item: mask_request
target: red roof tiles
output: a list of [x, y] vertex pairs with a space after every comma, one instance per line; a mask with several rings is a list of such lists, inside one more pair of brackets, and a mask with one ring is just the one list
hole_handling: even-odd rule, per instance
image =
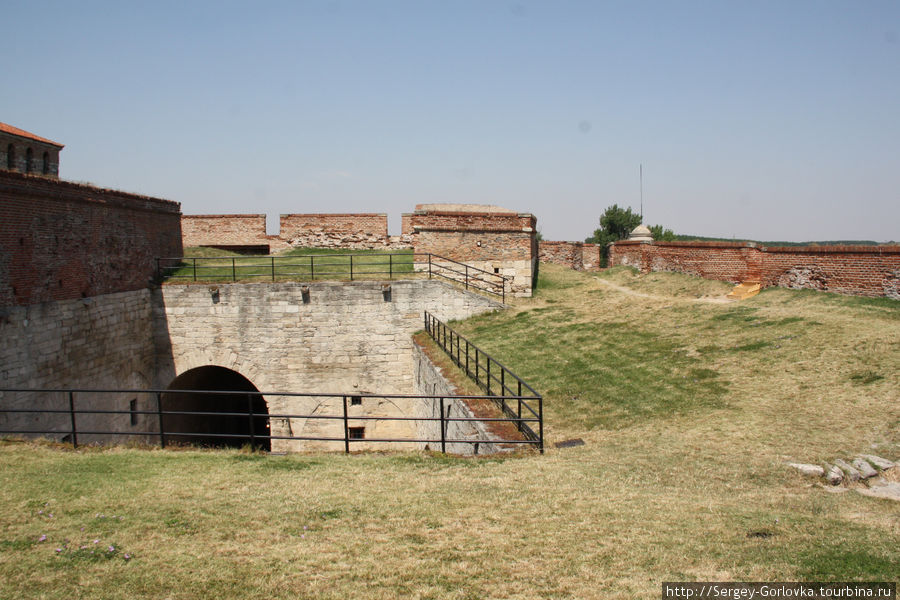
[[26, 131], [7, 124], [0, 122], [0, 132], [6, 133], [22, 137], [49, 144], [61, 148], [63, 147], [63, 145], [48, 139], [36, 135]]

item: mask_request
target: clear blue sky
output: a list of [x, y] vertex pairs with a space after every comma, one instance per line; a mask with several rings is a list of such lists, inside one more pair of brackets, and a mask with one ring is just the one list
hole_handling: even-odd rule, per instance
[[61, 156], [61, 177], [180, 201], [184, 213], [268, 213], [271, 219], [288, 212], [387, 212], [395, 234], [401, 214], [424, 202], [491, 203], [536, 214], [545, 239], [580, 240], [592, 232], [603, 209], [614, 203], [639, 209], [639, 165], [643, 163], [645, 224], [661, 223], [679, 233], [772, 240], [849, 239], [900, 240], [900, 1], [661, 1], [657, 2], [473, 1], [111, 2], [41, 2], [2, 0], [3, 42], [0, 88], [0, 120], [67, 145]]

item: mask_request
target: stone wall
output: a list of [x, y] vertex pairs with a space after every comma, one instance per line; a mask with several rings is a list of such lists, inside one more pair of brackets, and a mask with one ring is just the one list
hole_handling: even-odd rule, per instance
[[540, 261], [548, 263], [557, 264], [581, 271], [596, 271], [600, 269], [600, 245], [580, 242], [554, 241], [540, 241], [539, 245]]
[[[152, 387], [155, 373], [165, 362], [165, 356], [159, 356], [154, 345], [150, 291], [145, 289], [72, 300], [62, 300], [31, 305], [0, 308], [0, 388], [93, 388], [146, 389]], [[87, 395], [78, 393], [76, 408], [129, 410], [131, 400], [137, 400], [137, 410], [153, 410], [155, 399], [144, 394]], [[69, 409], [67, 394], [36, 395], [0, 391], [0, 404], [7, 408]], [[146, 431], [156, 423], [142, 415], [132, 427], [128, 415], [78, 415], [78, 428], [83, 430], [115, 428], [124, 431]], [[0, 414], [0, 430], [14, 424], [18, 430], [49, 423], [60, 431], [57, 440], [70, 431], [69, 415], [22, 415]], [[101, 436], [118, 442], [131, 439], [125, 436]], [[81, 442], [97, 441], [98, 436], [78, 436]]]
[[[483, 422], [473, 422], [447, 421], [445, 439], [458, 439], [479, 440], [478, 444], [461, 442], [445, 444], [447, 452], [466, 455], [477, 454], [489, 454], [501, 451], [497, 445], [490, 443], [492, 439], [496, 439], [487, 429]], [[440, 368], [435, 365], [419, 345], [413, 344], [413, 356], [415, 368], [415, 393], [425, 395], [450, 396], [459, 395], [460, 391], [444, 376]], [[473, 418], [474, 414], [463, 400], [446, 398], [444, 402], [445, 418]], [[417, 438], [440, 440], [440, 421], [417, 421]], [[434, 418], [440, 418], [440, 401], [427, 402], [422, 402], [417, 414]], [[439, 442], [421, 445], [435, 451], [441, 450]]]
[[610, 245], [610, 266], [626, 265], [645, 271], [666, 271], [677, 272], [736, 283], [748, 281], [760, 282], [764, 287], [777, 286], [799, 289], [814, 289], [846, 294], [900, 299], [900, 246], [820, 246], [798, 247], [758, 247], [751, 243], [701, 242], [660, 242], [646, 243], [622, 241]]
[[[412, 333], [423, 328], [423, 312], [427, 310], [443, 320], [460, 319], [502, 307], [499, 303], [439, 281], [394, 281], [386, 292], [378, 282], [320, 282], [308, 284], [308, 295], [303, 294], [304, 283], [201, 285], [167, 285], [155, 293], [156, 344], [172, 357], [170, 369], [160, 369], [156, 385], [165, 387], [177, 376], [196, 367], [214, 365], [231, 369], [248, 378], [261, 391], [295, 391], [343, 394], [348, 393], [415, 394]], [[340, 414], [342, 397], [298, 398], [266, 395], [269, 413], [316, 414]], [[340, 421], [295, 419], [271, 424], [275, 435], [288, 431], [293, 435], [343, 435]], [[363, 414], [417, 415], [416, 401], [400, 399], [365, 399], [352, 409]], [[414, 437], [414, 424], [374, 421], [366, 425], [368, 437]], [[342, 442], [273, 442], [273, 450], [343, 449]], [[384, 449], [390, 447], [379, 443], [373, 447]]]
[[156, 275], [156, 257], [182, 255], [179, 203], [56, 180], [0, 170], [0, 306], [23, 305], [100, 295], [146, 288]]

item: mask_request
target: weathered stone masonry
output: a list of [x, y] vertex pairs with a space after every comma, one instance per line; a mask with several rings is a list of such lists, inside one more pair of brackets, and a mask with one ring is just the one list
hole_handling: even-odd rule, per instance
[[579, 271], [596, 271], [600, 269], [601, 259], [601, 247], [597, 244], [562, 241], [541, 241], [539, 244], [540, 262], [558, 264]]
[[610, 245], [610, 266], [627, 265], [646, 271], [671, 271], [731, 282], [758, 281], [765, 287], [778, 286], [799, 289], [815, 289], [846, 294], [900, 299], [900, 246], [818, 246], [796, 247], [758, 247], [751, 243], [705, 242], [660, 242], [646, 243], [621, 241]]
[[[320, 282], [309, 284], [306, 299], [300, 283], [165, 286], [155, 293], [154, 318], [157, 347], [164, 347], [171, 357], [170, 368], [158, 371], [160, 386], [192, 368], [214, 365], [237, 371], [252, 381], [259, 390], [341, 393], [419, 394], [415, 381], [412, 333], [421, 329], [425, 309], [444, 319], [460, 319], [502, 307], [499, 303], [436, 280], [393, 281], [387, 293], [378, 282]], [[339, 414], [342, 409], [339, 397], [309, 399], [267, 395], [269, 413], [316, 414]], [[363, 399], [362, 405], [352, 407], [350, 414], [407, 416], [431, 414], [431, 404], [417, 399]], [[288, 422], [273, 419], [272, 430], [275, 435], [342, 436], [342, 425], [336, 421], [293, 419]], [[367, 437], [415, 437], [415, 422], [360, 421], [367, 429]], [[342, 449], [341, 442], [277, 442], [272, 448], [281, 450]], [[411, 444], [377, 445], [377, 449], [409, 449]]]

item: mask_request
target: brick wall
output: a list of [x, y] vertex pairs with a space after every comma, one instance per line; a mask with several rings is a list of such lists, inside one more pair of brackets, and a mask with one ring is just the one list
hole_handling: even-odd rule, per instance
[[509, 277], [511, 281], [509, 291], [515, 295], [531, 296], [538, 257], [538, 247], [536, 239], [536, 219], [532, 214], [514, 212], [419, 210], [408, 216], [408, 227], [412, 230], [413, 248], [418, 253], [431, 253], [462, 262], [482, 269]]
[[[0, 131], [0, 170], [9, 170], [57, 179], [59, 175], [59, 156], [61, 147], [54, 145]], [[28, 149], [31, 149], [31, 163], [28, 162]]]
[[610, 246], [610, 266], [627, 265], [645, 271], [667, 271], [685, 273], [706, 278], [733, 282], [758, 281], [764, 286], [778, 286], [799, 289], [812, 289], [864, 296], [884, 296], [900, 299], [900, 246], [822, 246], [800, 247], [758, 247], [750, 243], [704, 242], [661, 242], [647, 243], [620, 241]]
[[280, 216], [280, 232], [279, 237], [292, 247], [322, 247], [374, 249], [389, 247], [387, 214], [288, 214]]
[[27, 305], [50, 301], [72, 299], [145, 288], [155, 275], [155, 258], [162, 256], [180, 256], [182, 252], [179, 203], [67, 182], [0, 170], [0, 306]]
[[266, 234], [266, 214], [223, 214], [219, 215], [181, 215], [183, 247], [205, 246], [214, 247], [238, 247], [267, 246], [270, 250], [281, 250], [289, 246], [277, 236], [271, 236]]
[[559, 264], [576, 270], [595, 271], [600, 269], [600, 245], [578, 242], [555, 241], [541, 241], [539, 244], [540, 262]]

